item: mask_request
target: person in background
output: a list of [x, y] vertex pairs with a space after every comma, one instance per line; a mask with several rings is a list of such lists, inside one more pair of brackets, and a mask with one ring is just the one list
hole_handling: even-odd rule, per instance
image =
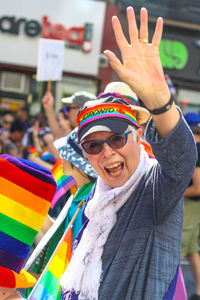
[[[69, 135], [58, 140], [54, 142], [55, 149], [63, 159], [63, 172], [65, 175], [69, 175], [73, 177], [76, 181], [78, 189], [73, 199], [66, 217], [64, 221], [60, 226], [51, 239], [45, 247], [32, 268], [32, 272], [35, 274], [41, 274], [45, 266], [52, 254], [73, 216], [78, 207], [79, 204], [82, 200], [87, 199], [90, 192], [96, 180], [97, 174], [88, 161], [83, 155], [82, 149], [80, 147], [78, 143], [77, 136], [77, 127]], [[82, 214], [83, 206], [77, 216], [73, 224], [72, 231], [72, 236], [73, 242], [82, 226]], [[50, 228], [53, 223], [53, 219], [48, 216], [46, 222], [47, 226], [43, 230], [43, 234]], [[26, 294], [27, 298], [30, 292], [30, 289], [27, 289]], [[54, 283], [48, 282], [49, 286]]]
[[[67, 226], [74, 214], [81, 200], [85, 199], [85, 202], [96, 180], [97, 176], [96, 172], [85, 157], [84, 158], [83, 152], [78, 143], [77, 134], [77, 128], [75, 128], [69, 135], [59, 141], [55, 141], [55, 146], [63, 160], [63, 172], [65, 175], [69, 175], [73, 177], [76, 181], [78, 189], [76, 194], [74, 197], [67, 216], [66, 221], [65, 228]], [[82, 226], [82, 208], [80, 212], [73, 225], [73, 242]]]
[[182, 248], [181, 253], [182, 257], [187, 257], [189, 261], [190, 267], [194, 278], [196, 290], [195, 294], [191, 296], [189, 300], [200, 300], [200, 257], [198, 249], [199, 249], [200, 223], [200, 118], [199, 114], [193, 112], [189, 112], [184, 115], [185, 119], [193, 133], [197, 148], [198, 156], [196, 167], [193, 174], [192, 179], [189, 186], [185, 191], [184, 195], [185, 199], [184, 204], [184, 218], [182, 240]]
[[50, 170], [52, 169], [53, 165], [58, 158], [57, 153], [50, 153], [52, 149], [52, 145], [54, 141], [54, 138], [50, 131], [46, 131], [40, 132], [39, 123], [39, 121], [35, 121], [34, 125], [32, 127], [31, 139], [33, 144], [29, 147], [27, 149], [26, 154], [26, 158], [31, 161], [36, 163]]
[[88, 92], [84, 91], [77, 91], [79, 92], [75, 92], [72, 96], [63, 98], [60, 100], [68, 106], [68, 112], [70, 123], [73, 130], [77, 125], [76, 120], [76, 118], [78, 113], [80, 109], [84, 104], [84, 103], [88, 101], [95, 100], [96, 98], [96, 96]]
[[58, 122], [60, 126], [63, 130], [64, 131], [64, 135], [65, 135], [69, 134], [72, 130], [72, 128], [70, 124], [69, 115], [68, 110], [69, 112], [69, 108], [68, 106], [64, 106], [59, 110], [57, 120], [58, 118]]
[[15, 143], [11, 142], [6, 142], [3, 146], [2, 153], [11, 155], [17, 158], [22, 158], [22, 154], [19, 150], [19, 149]]
[[67, 109], [61, 109], [58, 114], [58, 118], [57, 119], [54, 110], [54, 100], [53, 96], [51, 92], [46, 92], [42, 99], [43, 108], [44, 108], [47, 117], [48, 123], [55, 140], [60, 138], [68, 134], [69, 134], [72, 129], [69, 119], [68, 113]]
[[2, 130], [0, 133], [0, 139], [3, 144], [9, 139], [10, 133], [10, 132], [6, 130]]
[[13, 123], [14, 119], [13, 113], [10, 111], [4, 111], [2, 114], [2, 119], [1, 121], [2, 125], [1, 123], [0, 133], [4, 130], [8, 132], [10, 131], [11, 125]]
[[42, 139], [42, 136], [46, 133], [50, 132], [50, 128], [47, 125], [47, 121], [43, 113], [40, 112], [35, 115], [33, 124], [25, 131], [22, 142], [24, 148], [26, 149], [34, 144], [33, 137], [34, 124], [38, 123], [38, 134]]
[[78, 124], [78, 140], [84, 152], [85, 156], [98, 174], [97, 182], [93, 193], [86, 204], [83, 216], [84, 224], [76, 239], [74, 253], [66, 270], [60, 281], [63, 287], [62, 299], [113, 299], [117, 300], [126, 299], [149, 300], [173, 299], [180, 265], [181, 238], [183, 215], [183, 194], [192, 176], [196, 161], [196, 149], [193, 137], [179, 109], [175, 106], [165, 79], [163, 70], [159, 55], [159, 46], [162, 34], [163, 24], [163, 18], [158, 18], [151, 43], [149, 42], [148, 21], [148, 11], [143, 7], [140, 12], [140, 28], [137, 28], [136, 18], [132, 7], [128, 7], [127, 12], [129, 36], [129, 42], [125, 37], [118, 19], [115, 15], [112, 20], [116, 41], [121, 53], [122, 62], [117, 58], [113, 52], [106, 50], [105, 54], [108, 58], [113, 69], [118, 75], [138, 96], [142, 100], [152, 117], [146, 128], [146, 139], [150, 144], [156, 159], [150, 159], [147, 154], [140, 146], [142, 131], [137, 121], [135, 107], [120, 97], [109, 97], [87, 102], [80, 111], [77, 118]]
[[6, 140], [5, 145], [8, 144], [13, 144], [17, 147], [18, 151], [17, 150], [19, 157], [23, 157], [24, 153], [24, 149], [22, 143], [22, 141], [24, 133], [24, 126], [22, 122], [20, 120], [16, 119], [12, 124], [10, 130], [10, 134], [8, 139]]
[[29, 116], [29, 110], [27, 106], [21, 106], [23, 107], [19, 107], [16, 113], [16, 118], [20, 120], [21, 120], [22, 124], [23, 122], [24, 131], [25, 131], [30, 127]]

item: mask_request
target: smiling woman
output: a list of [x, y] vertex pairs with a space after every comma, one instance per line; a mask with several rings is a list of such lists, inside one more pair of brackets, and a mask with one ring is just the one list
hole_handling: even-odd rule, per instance
[[[159, 55], [159, 46], [162, 34], [163, 22], [162, 18], [158, 18], [152, 42], [148, 42], [148, 14], [145, 8], [141, 8], [140, 19], [140, 30], [137, 27], [133, 8], [129, 7], [127, 13], [130, 43], [126, 40], [117, 17], [112, 18], [113, 27], [116, 40], [121, 53], [122, 62], [110, 51], [105, 51], [112, 67], [119, 76], [142, 101], [151, 113], [152, 118], [148, 123], [146, 129], [146, 138], [151, 146], [156, 159], [150, 158], [141, 145], [140, 139], [142, 134], [139, 120], [149, 119], [149, 111], [126, 100], [127, 95], [113, 94], [101, 95], [99, 100], [86, 102], [77, 117], [78, 127], [78, 139], [84, 151], [84, 155], [99, 175], [94, 191], [89, 197], [85, 207], [83, 218], [85, 222], [76, 240], [74, 254], [61, 280], [63, 288], [63, 299], [74, 299], [95, 300], [114, 299], [161, 300], [174, 299], [175, 290], [179, 268], [182, 224], [183, 218], [183, 194], [192, 175], [195, 164], [196, 156], [195, 144], [191, 133], [186, 125], [181, 113], [170, 97], [170, 92], [166, 83]], [[130, 130], [138, 134], [129, 134]]]

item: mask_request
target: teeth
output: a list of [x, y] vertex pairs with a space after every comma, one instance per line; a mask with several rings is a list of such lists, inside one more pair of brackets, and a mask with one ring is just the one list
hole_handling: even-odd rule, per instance
[[117, 167], [121, 164], [119, 163], [115, 163], [111, 165], [106, 167], [108, 169], [115, 168], [113, 167]]
[[114, 173], [112, 172], [109, 173], [112, 175], [116, 175], [120, 174], [120, 171], [118, 171]]

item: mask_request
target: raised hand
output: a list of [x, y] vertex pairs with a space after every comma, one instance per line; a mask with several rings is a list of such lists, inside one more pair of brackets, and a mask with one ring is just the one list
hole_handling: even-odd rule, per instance
[[158, 108], [166, 104], [170, 98], [170, 93], [164, 77], [164, 74], [159, 54], [159, 46], [162, 35], [163, 25], [163, 19], [158, 17], [155, 30], [151, 44], [148, 40], [148, 13], [146, 9], [142, 7], [140, 14], [140, 28], [138, 31], [134, 11], [132, 7], [127, 7], [127, 16], [130, 41], [130, 45], [124, 35], [119, 20], [115, 15], [112, 19], [112, 23], [116, 41], [121, 53], [122, 62], [116, 57], [114, 53], [108, 50], [104, 52], [109, 59], [113, 70], [117, 72], [122, 81], [128, 84], [132, 89], [143, 101], [147, 108], [152, 109]]
[[33, 125], [33, 135], [36, 137], [38, 137], [39, 129], [39, 121], [35, 121], [35, 123]]
[[54, 99], [51, 93], [52, 92], [48, 92], [48, 90], [43, 97], [42, 99], [42, 103], [45, 110], [52, 109], [54, 108]]

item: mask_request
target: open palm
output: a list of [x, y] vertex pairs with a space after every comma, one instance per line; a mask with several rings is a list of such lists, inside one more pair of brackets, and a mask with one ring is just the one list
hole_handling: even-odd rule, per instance
[[[113, 28], [117, 44], [121, 52], [122, 62], [110, 51], [105, 51], [105, 55], [109, 58], [111, 66], [118, 74], [121, 79], [130, 86], [133, 90], [143, 101], [148, 108], [155, 108], [158, 100], [162, 104], [162, 95], [166, 98], [169, 96], [169, 91], [164, 76], [159, 54], [159, 46], [162, 34], [163, 24], [162, 18], [158, 18], [156, 25], [155, 31], [153, 36], [152, 43], [148, 43], [148, 16], [146, 8], [141, 8], [140, 21], [140, 31], [137, 27], [133, 8], [129, 7], [127, 10], [127, 15], [129, 31], [130, 45], [124, 35], [119, 21], [117, 17], [113, 17], [112, 20]], [[167, 102], [164, 98], [163, 102]]]

